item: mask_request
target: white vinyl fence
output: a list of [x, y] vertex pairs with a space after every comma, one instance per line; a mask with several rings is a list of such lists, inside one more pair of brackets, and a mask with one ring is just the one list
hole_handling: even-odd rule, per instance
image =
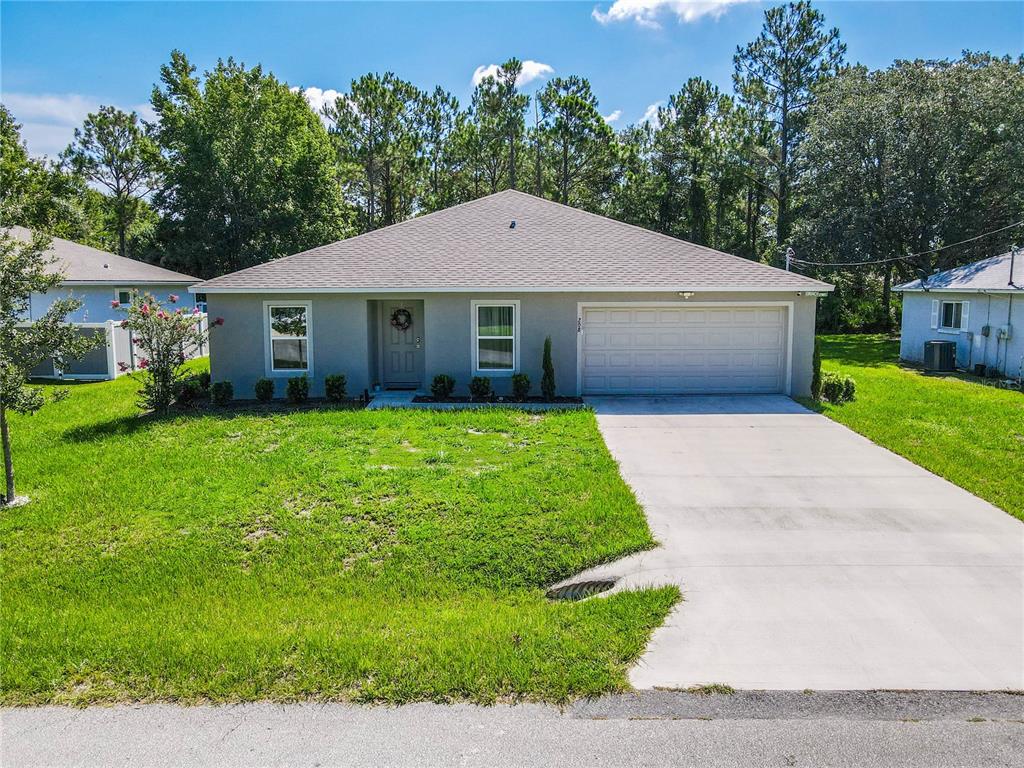
[[[82, 334], [103, 334], [106, 340], [77, 361], [60, 370], [51, 359], [46, 361], [32, 371], [32, 376], [38, 378], [93, 380], [104, 380], [113, 379], [123, 374], [121, 362], [131, 371], [136, 370], [138, 357], [131, 330], [121, 327], [120, 321], [109, 320], [104, 323], [76, 323]], [[206, 355], [208, 350], [206, 344], [183, 349], [182, 353], [187, 360]], [[206, 314], [196, 316], [204, 335], [208, 328], [208, 319]]]

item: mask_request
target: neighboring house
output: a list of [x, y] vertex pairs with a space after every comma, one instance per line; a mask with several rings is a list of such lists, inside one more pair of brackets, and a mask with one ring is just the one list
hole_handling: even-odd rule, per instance
[[923, 363], [925, 342], [938, 340], [955, 341], [957, 366], [972, 371], [976, 365], [983, 365], [1010, 377], [1021, 378], [1024, 359], [1024, 253], [1008, 252], [898, 286], [894, 290], [903, 292], [903, 307], [900, 357], [908, 362]]
[[[63, 274], [63, 282], [58, 290], [30, 295], [28, 320], [35, 320], [42, 316], [57, 298], [74, 297], [82, 302], [80, 309], [68, 316], [68, 320], [79, 326], [84, 334], [104, 333], [107, 342], [95, 348], [84, 358], [62, 370], [56, 369], [51, 360], [32, 370], [35, 377], [98, 379], [114, 378], [118, 375], [121, 361], [133, 367], [134, 359], [128, 332], [115, 326], [125, 316], [111, 304], [114, 300], [127, 304], [135, 293], [149, 293], [164, 302], [169, 294], [178, 294], [180, 304], [190, 309], [204, 297], [188, 293], [188, 288], [197, 278], [139, 261], [122, 257], [60, 238], [52, 238], [49, 253], [55, 257], [51, 270]], [[29, 241], [32, 236], [31, 230], [16, 226], [8, 229], [9, 234], [20, 240]]]
[[509, 393], [512, 373], [525, 372], [539, 391], [544, 337], [551, 336], [557, 391], [562, 394], [809, 393], [817, 296], [832, 285], [515, 191], [505, 191], [438, 212], [206, 281], [191, 288], [208, 296], [209, 314], [226, 319], [209, 341], [213, 380], [231, 380], [238, 397], [251, 397], [257, 378], [282, 379], [308, 373], [314, 394], [322, 394], [324, 375], [345, 373], [352, 393], [367, 389], [426, 389], [436, 374], [452, 375], [463, 393], [474, 375], [490, 377], [497, 394]]

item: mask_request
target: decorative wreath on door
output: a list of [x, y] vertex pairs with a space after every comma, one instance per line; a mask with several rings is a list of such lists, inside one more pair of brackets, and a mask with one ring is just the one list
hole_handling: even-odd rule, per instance
[[398, 308], [393, 311], [390, 318], [390, 322], [391, 326], [400, 331], [406, 331], [411, 327], [412, 321], [412, 316], [409, 310], [402, 308]]

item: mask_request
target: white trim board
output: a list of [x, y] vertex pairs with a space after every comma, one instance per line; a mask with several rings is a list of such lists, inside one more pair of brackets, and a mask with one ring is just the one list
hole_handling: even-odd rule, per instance
[[576, 377], [576, 396], [582, 396], [582, 370], [583, 310], [587, 308], [608, 307], [638, 307], [683, 309], [692, 308], [723, 308], [768, 307], [773, 306], [786, 308], [787, 320], [786, 360], [785, 381], [783, 395], [792, 396], [794, 313], [794, 301], [768, 301], [734, 302], [726, 301], [704, 302], [681, 301], [677, 302], [646, 302], [640, 301], [592, 302], [577, 302]]

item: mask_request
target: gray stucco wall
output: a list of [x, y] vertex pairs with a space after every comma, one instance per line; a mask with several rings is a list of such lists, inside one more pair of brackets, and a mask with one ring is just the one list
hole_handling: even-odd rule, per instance
[[[520, 367], [539, 388], [544, 337], [550, 334], [558, 393], [577, 394], [577, 303], [660, 302], [682, 306], [702, 302], [754, 303], [759, 302], [793, 302], [792, 395], [809, 394], [816, 307], [816, 299], [791, 293], [700, 293], [687, 302], [674, 293], [485, 293], [403, 294], [403, 298], [423, 299], [423, 344], [425, 364], [425, 387], [440, 372], [456, 377], [458, 392], [465, 392], [472, 375], [472, 300], [515, 299], [520, 301]], [[252, 398], [255, 380], [267, 375], [265, 355], [264, 301], [311, 301], [312, 396], [322, 396], [324, 375], [343, 372], [348, 378], [350, 395], [374, 388], [376, 364], [375, 336], [367, 301], [395, 298], [396, 294], [317, 294], [208, 294], [209, 317], [224, 317], [225, 325], [212, 329], [210, 344], [211, 372], [213, 380], [231, 380], [238, 398]], [[491, 375], [496, 393], [509, 393], [509, 377]], [[285, 375], [278, 374], [277, 396], [283, 395]]]
[[[922, 363], [925, 342], [935, 340], [957, 342], [957, 366], [969, 369], [979, 363], [994, 367], [1009, 376], [1020, 377], [1024, 353], [1024, 295], [968, 293], [936, 292], [906, 292], [903, 297], [903, 307], [900, 358], [909, 362]], [[967, 328], [960, 332], [950, 332], [931, 328], [932, 301], [958, 301], [969, 302]], [[1009, 341], [998, 340], [997, 330], [1007, 324], [1011, 325], [1012, 333]], [[988, 324], [991, 330], [988, 338], [981, 335], [982, 328]]]

